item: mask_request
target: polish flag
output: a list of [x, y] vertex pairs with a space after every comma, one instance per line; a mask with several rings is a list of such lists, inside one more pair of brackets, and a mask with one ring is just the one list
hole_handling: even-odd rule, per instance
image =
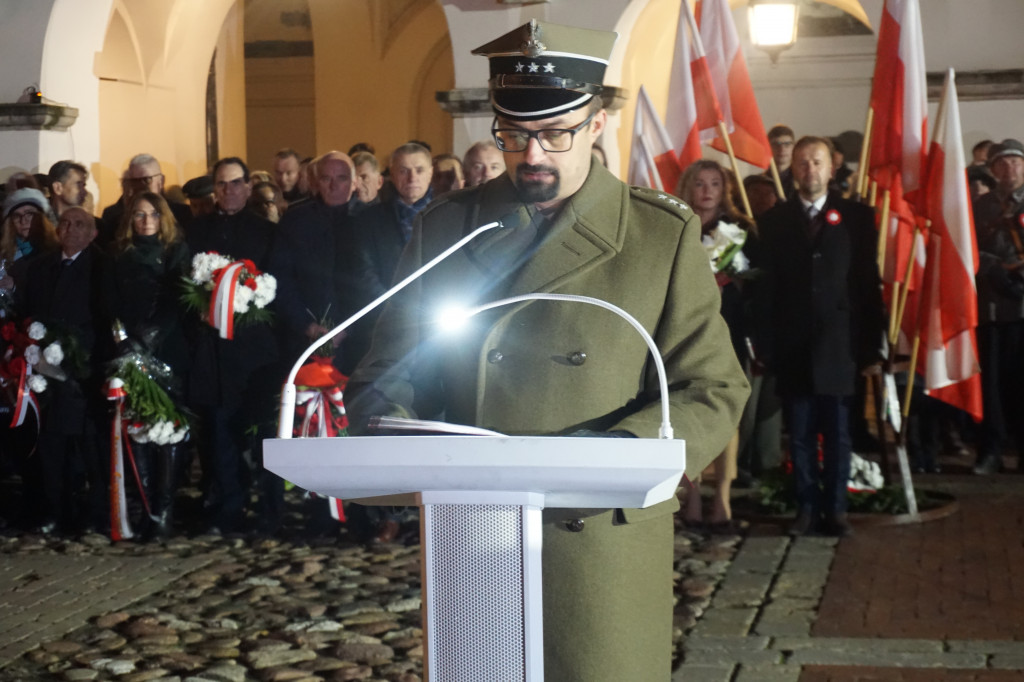
[[924, 386], [929, 395], [966, 411], [978, 421], [982, 419], [980, 371], [975, 333], [978, 322], [975, 276], [979, 263], [966, 173], [954, 72], [950, 67], [947, 74], [928, 157], [929, 162], [925, 179], [923, 203], [925, 212], [932, 222], [922, 296], [919, 324], [922, 350], [917, 369], [924, 377]]
[[[927, 89], [919, 4], [918, 0], [885, 0], [880, 29], [870, 104], [874, 112], [869, 163], [869, 176], [878, 183], [879, 197], [884, 189], [890, 192], [890, 224], [879, 227], [886, 230], [886, 258], [882, 274], [883, 280], [888, 283], [907, 281], [906, 273], [915, 221], [920, 212], [918, 196], [926, 163]], [[910, 287], [916, 289], [917, 279], [912, 277]]]
[[665, 126], [678, 154], [679, 165], [684, 169], [702, 156], [700, 144], [714, 139], [719, 122], [723, 120], [697, 27], [687, 0], [682, 0], [677, 25], [677, 34], [669, 82], [668, 103]]
[[676, 155], [670, 138], [644, 86], [640, 86], [634, 122], [632, 145], [630, 155], [628, 175], [628, 184], [652, 188], [674, 194], [682, 168]]
[[[695, 13], [702, 42], [706, 52], [706, 59], [713, 85], [730, 138], [735, 156], [759, 168], [769, 168], [772, 155], [729, 5], [728, 0], [698, 0]], [[717, 136], [710, 146], [723, 152], [727, 152], [725, 141]]]

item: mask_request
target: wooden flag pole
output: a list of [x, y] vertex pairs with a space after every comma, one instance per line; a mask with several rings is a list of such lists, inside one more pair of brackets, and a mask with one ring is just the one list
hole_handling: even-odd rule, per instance
[[877, 262], [880, 273], [884, 273], [889, 214], [890, 210], [890, 193], [888, 189], [883, 192], [883, 199], [879, 224], [879, 230], [877, 250]]
[[744, 185], [740, 176], [740, 172], [737, 159], [735, 155], [727, 129], [724, 121], [719, 121], [718, 126], [720, 134], [725, 142], [727, 150], [743, 204], [746, 216], [752, 220], [754, 219]]
[[896, 339], [898, 338], [898, 329], [897, 318], [901, 288], [901, 284], [898, 280], [892, 283], [892, 292], [890, 301], [888, 339], [890, 347], [894, 347]]
[[868, 206], [875, 207], [877, 200], [877, 183], [873, 181], [870, 184], [870, 189], [868, 197]]
[[920, 228], [915, 226], [911, 246], [910, 253], [908, 257], [907, 267], [905, 271], [905, 282], [900, 297], [896, 322], [895, 327], [895, 331], [890, 329], [890, 342], [895, 343], [899, 327], [901, 326], [910, 289], [909, 285], [912, 274], [913, 264], [915, 259], [916, 245], [917, 240], [921, 233]]
[[915, 380], [916, 374], [915, 370], [920, 343], [920, 334], [919, 332], [914, 335], [910, 359], [910, 364], [907, 371], [907, 384], [904, 396], [904, 402], [902, 408], [902, 414], [905, 420], [908, 418], [909, 414], [913, 388]]
[[868, 183], [868, 170], [870, 147], [873, 123], [873, 108], [869, 106], [867, 112], [864, 136], [863, 138], [858, 170], [858, 180], [856, 185], [857, 191], [862, 200], [867, 195]]
[[771, 158], [770, 163], [770, 169], [778, 197], [780, 201], [785, 201], [786, 199], [779, 172], [774, 158]]

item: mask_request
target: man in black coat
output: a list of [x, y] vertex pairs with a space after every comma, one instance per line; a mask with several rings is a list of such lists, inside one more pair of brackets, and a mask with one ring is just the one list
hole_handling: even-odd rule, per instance
[[[795, 199], [778, 205], [759, 219], [764, 273], [759, 289], [760, 349], [762, 358], [776, 374], [789, 430], [799, 512], [791, 534], [813, 533], [823, 515], [823, 532], [843, 536], [852, 533], [846, 515], [846, 489], [850, 468], [849, 402], [859, 375], [879, 362], [884, 319], [876, 257], [874, 221], [871, 209], [827, 191], [832, 169], [831, 145], [826, 138], [804, 137], [795, 145], [792, 166], [798, 187]], [[818, 479], [817, 434], [824, 437], [824, 467]]]
[[[90, 361], [87, 376], [72, 376], [72, 367], [61, 366], [69, 376], [64, 381], [49, 379], [46, 390], [41, 393], [42, 411], [38, 450], [41, 472], [41, 499], [33, 498], [32, 503], [43, 502], [41, 531], [48, 533], [58, 529], [71, 531], [84, 520], [84, 524], [100, 531], [107, 518], [106, 492], [109, 468], [101, 443], [102, 423], [105, 407], [100, 389], [103, 378], [98, 370], [109, 353], [109, 323], [102, 318], [99, 302], [99, 276], [102, 266], [102, 253], [91, 244], [97, 233], [94, 217], [80, 207], [67, 207], [61, 216], [56, 228], [61, 248], [33, 261], [16, 293], [19, 312], [47, 326], [57, 323], [73, 335]], [[75, 496], [87, 488], [87, 513], [85, 517], [76, 515]]]
[[354, 312], [351, 301], [353, 285], [348, 278], [350, 271], [347, 255], [351, 249], [349, 233], [349, 201], [352, 195], [354, 167], [350, 158], [345, 154], [333, 150], [316, 159], [317, 197], [292, 206], [285, 213], [279, 225], [269, 268], [279, 280], [275, 310], [281, 321], [283, 344], [282, 354], [289, 367], [309, 344]]
[[[353, 275], [358, 287], [358, 307], [368, 304], [382, 294], [391, 286], [394, 273], [403, 250], [412, 233], [413, 219], [432, 201], [431, 183], [433, 172], [430, 152], [418, 143], [410, 142], [399, 147], [392, 153], [389, 166], [391, 182], [395, 190], [382, 197], [381, 202], [362, 211], [353, 220]], [[350, 335], [349, 347], [357, 362], [367, 352], [374, 325], [382, 309], [378, 308], [357, 324]]]
[[[215, 329], [204, 321], [197, 324], [189, 392], [190, 402], [203, 419], [202, 440], [200, 450], [204, 473], [204, 507], [207, 511], [210, 531], [215, 533], [240, 531], [246, 494], [243, 478], [242, 453], [247, 443], [247, 433], [252, 426], [264, 427], [273, 417], [274, 395], [280, 390], [277, 343], [272, 325], [267, 323], [236, 326], [233, 340], [221, 339]], [[186, 237], [192, 254], [215, 251], [234, 260], [249, 259], [259, 269], [267, 272], [274, 234], [274, 224], [245, 209], [250, 192], [248, 168], [240, 158], [231, 157], [219, 160], [214, 167], [214, 188], [218, 211], [194, 220]], [[262, 440], [257, 440], [252, 446], [259, 448]]]

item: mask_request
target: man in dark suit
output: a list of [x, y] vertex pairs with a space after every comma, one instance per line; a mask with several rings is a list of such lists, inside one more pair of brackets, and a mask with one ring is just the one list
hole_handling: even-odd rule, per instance
[[[426, 148], [415, 142], [409, 142], [399, 147], [392, 153], [389, 165], [391, 183], [394, 189], [376, 205], [366, 208], [353, 219], [352, 277], [357, 284], [357, 308], [372, 301], [389, 288], [401, 254], [412, 233], [413, 220], [432, 200], [431, 182], [433, 174], [431, 154]], [[369, 350], [369, 340], [380, 311], [379, 307], [358, 323], [350, 334], [349, 349], [353, 360], [357, 361]], [[356, 367], [354, 362], [345, 369]]]
[[[100, 389], [103, 377], [95, 370], [87, 376], [70, 376], [71, 368], [64, 368], [69, 375], [65, 381], [50, 379], [44, 393], [38, 449], [42, 479], [41, 499], [45, 506], [40, 531], [47, 533], [60, 529], [71, 532], [82, 519], [74, 505], [76, 495], [87, 488], [87, 513], [84, 525], [101, 528], [106, 518], [106, 474], [109, 470], [98, 441], [99, 425], [105, 412]], [[92, 244], [97, 232], [94, 218], [81, 207], [66, 207], [56, 227], [61, 249], [40, 257], [31, 264], [16, 294], [20, 312], [45, 325], [58, 323], [74, 336], [94, 368], [103, 366], [96, 358], [103, 355], [101, 340], [109, 337], [109, 325], [101, 318], [97, 297], [102, 255]]]
[[[204, 506], [207, 512], [210, 533], [233, 532], [241, 529], [246, 491], [243, 481], [242, 453], [247, 445], [247, 433], [252, 425], [263, 426], [272, 419], [273, 396], [279, 389], [279, 375], [274, 371], [278, 358], [278, 348], [273, 328], [268, 322], [235, 327], [234, 339], [221, 339], [216, 330], [205, 322], [199, 322], [197, 330], [189, 391], [190, 402], [204, 420], [200, 452], [204, 475]], [[251, 191], [248, 168], [240, 158], [230, 157], [216, 162], [213, 173], [217, 212], [195, 219], [186, 239], [193, 254], [215, 251], [234, 260], [249, 259], [261, 270], [267, 270], [274, 232], [274, 224], [245, 209]], [[259, 450], [262, 441], [258, 439], [252, 445]], [[275, 505], [271, 514], [281, 510]]]
[[[794, 148], [792, 169], [798, 188], [795, 199], [778, 205], [759, 219], [763, 251], [763, 277], [760, 287], [761, 355], [778, 377], [778, 388], [789, 429], [799, 512], [790, 534], [804, 535], [818, 529], [821, 514], [823, 532], [844, 537], [852, 532], [846, 516], [846, 489], [850, 468], [849, 400], [860, 372], [878, 363], [884, 321], [875, 251], [875, 233], [871, 209], [827, 191], [832, 169], [832, 148], [827, 138], [803, 137]], [[824, 436], [824, 469], [819, 475], [817, 460], [817, 434]]]
[[351, 248], [349, 237], [349, 201], [352, 195], [354, 167], [351, 159], [344, 153], [333, 151], [320, 156], [315, 162], [318, 191], [315, 197], [290, 207], [281, 220], [270, 263], [271, 270], [279, 280], [275, 310], [280, 319], [283, 342], [283, 356], [289, 366], [309, 344], [354, 312], [349, 302], [353, 285], [348, 279], [349, 269], [347, 255]]

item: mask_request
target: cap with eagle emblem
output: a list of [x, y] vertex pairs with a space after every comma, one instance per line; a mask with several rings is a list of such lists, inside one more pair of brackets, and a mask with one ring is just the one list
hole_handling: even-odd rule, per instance
[[532, 20], [526, 24], [472, 51], [476, 55], [487, 56], [490, 64], [489, 84], [492, 106], [496, 114], [508, 119], [528, 121], [553, 117], [587, 105], [593, 96], [602, 94], [604, 73], [617, 35], [613, 32], [589, 30]]

